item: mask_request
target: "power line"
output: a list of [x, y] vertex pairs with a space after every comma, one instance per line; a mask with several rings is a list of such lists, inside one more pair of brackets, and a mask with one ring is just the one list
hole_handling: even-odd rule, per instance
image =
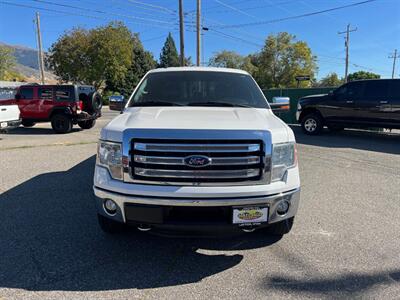
[[230, 35], [226, 33], [216, 30], [212, 28], [209, 28], [210, 31], [234, 40], [240, 41], [247, 44], [251, 44], [257, 47], [263, 47], [263, 45], [256, 43], [253, 42], [245, 39], [243, 39], [239, 37]]
[[89, 9], [81, 7], [65, 4], [55, 3], [50, 1], [42, 0], [30, 0], [32, 1], [45, 4], [75, 9], [102, 14], [110, 15], [127, 18], [141, 20], [141, 21], [145, 21], [156, 22], [166, 24], [172, 24], [171, 22], [163, 21], [155, 19], [148, 18], [138, 17], [127, 15], [117, 14], [119, 13], [106, 12], [101, 10], [93, 9]]
[[[107, 7], [107, 9], [114, 8], [121, 11], [127, 12], [127, 9], [128, 8], [119, 6], [118, 3], [115, 3], [115, 0], [111, 0], [111, 4]], [[90, 5], [95, 5], [97, 8], [99, 4], [100, 3], [92, 1], [88, 0], [73, 0], [71, 1], [76, 1], [80, 3], [86, 3]], [[153, 9], [151, 12], [145, 11], [146, 12], [140, 11], [135, 11], [136, 14], [141, 14], [143, 15], [155, 17], [156, 16]], [[147, 8], [140, 7], [134, 6], [136, 8], [144, 10], [147, 10]], [[157, 15], [157, 18], [161, 17], [165, 17], [167, 16]], [[165, 13], [162, 11], [157, 11], [157, 12], [161, 13]], [[174, 21], [170, 19], [169, 21]]]
[[228, 8], [241, 14], [255, 19], [259, 19], [259, 18], [253, 15], [247, 13], [235, 7], [225, 3], [219, 0], [213, 0], [223, 6], [227, 7]]
[[[53, 9], [40, 7], [29, 5], [13, 3], [5, 1], [0, 1], [0, 3], [12, 6], [14, 6], [33, 9], [37, 10], [44, 11], [59, 13], [66, 15], [77, 16], [94, 19], [101, 20], [109, 21], [113, 19], [108, 18], [104, 18], [102, 17], [85, 14], [65, 11]], [[154, 27], [164, 28], [171, 29], [171, 27], [161, 26], [163, 25], [157, 24], [148, 23], [137, 21], [127, 21], [127, 23], [139, 24]]]
[[145, 6], [149, 7], [170, 13], [176, 14], [176, 11], [175, 11], [163, 6], [151, 4], [145, 3], [135, 0], [127, 0], [128, 2]]
[[[246, 11], [271, 7], [278, 5], [282, 5], [295, 2], [298, 0], [289, 0], [291, 1], [286, 1], [280, 2], [273, 4], [263, 5], [248, 7], [240, 8], [240, 10], [245, 11]], [[205, 10], [203, 10], [212, 13], [222, 13], [232, 11], [227, 9], [217, 10], [209, 8]], [[219, 8], [217, 7], [212, 7], [215, 8]]]
[[324, 13], [343, 9], [351, 7], [353, 7], [377, 1], [378, 0], [366, 0], [364, 1], [350, 4], [336, 7], [323, 10], [317, 11], [312, 12], [299, 15], [280, 18], [275, 19], [256, 22], [248, 23], [236, 24], [224, 26], [220, 26], [220, 28], [233, 28], [242, 27], [255, 26], [269, 24], [274, 23], [295, 19], [307, 17]]

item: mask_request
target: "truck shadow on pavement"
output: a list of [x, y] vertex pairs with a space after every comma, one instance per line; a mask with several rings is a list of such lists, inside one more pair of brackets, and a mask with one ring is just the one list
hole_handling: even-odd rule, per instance
[[[23, 127], [19, 127], [7, 131], [6, 135], [47, 135], [51, 134], [55, 135], [58, 133], [55, 133], [53, 129], [50, 126], [49, 128], [37, 127], [27, 128]], [[81, 131], [81, 129], [77, 127], [72, 129], [72, 132], [76, 132]]]
[[263, 286], [266, 290], [272, 290], [270, 289], [281, 290], [287, 292], [306, 293], [309, 297], [311, 293], [315, 296], [319, 295], [320, 296], [329, 297], [329, 295], [333, 298], [337, 297], [339, 291], [341, 294], [341, 298], [348, 298], [361, 297], [362, 293], [378, 285], [383, 285], [387, 286], [400, 283], [400, 270], [393, 270], [386, 272], [366, 273], [362, 274], [358, 273], [353, 273], [345, 274], [329, 277], [317, 277], [312, 275], [302, 279], [291, 277], [281, 276], [277, 276], [266, 279]]
[[300, 126], [291, 126], [296, 136], [297, 143], [322, 147], [333, 148], [349, 148], [369, 151], [393, 154], [400, 154], [400, 134], [391, 134], [368, 131], [346, 130], [340, 132], [334, 133], [324, 130], [322, 134], [317, 136], [309, 136], [303, 133]]
[[[178, 285], [197, 282], [207, 277], [237, 266], [244, 257], [236, 251], [268, 246], [280, 240], [264, 234], [252, 234], [222, 239], [188, 239], [168, 238], [136, 233], [130, 231], [114, 236], [109, 236], [102, 233], [97, 224], [96, 213], [92, 193], [92, 185], [95, 157], [93, 156], [66, 171], [41, 174], [7, 191], [0, 195], [0, 250], [0, 288], [12, 288], [36, 291], [97, 291], [136, 288], [143, 289]], [[232, 254], [222, 254], [216, 251], [232, 251]]]

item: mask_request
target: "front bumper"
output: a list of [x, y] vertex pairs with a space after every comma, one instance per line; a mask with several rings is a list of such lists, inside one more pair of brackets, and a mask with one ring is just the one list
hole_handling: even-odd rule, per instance
[[[124, 194], [113, 192], [94, 186], [95, 199], [98, 213], [104, 216], [119, 222], [153, 225], [152, 218], [139, 220], [130, 218], [126, 211], [137, 208], [154, 209], [154, 212], [163, 214], [167, 211], [174, 210], [178, 210], [196, 215], [196, 209], [200, 212], [207, 214], [207, 209], [212, 213], [219, 210], [226, 214], [232, 211], [233, 207], [254, 206], [267, 206], [269, 210], [268, 223], [262, 225], [266, 225], [281, 221], [285, 219], [293, 217], [297, 212], [300, 198], [300, 188], [280, 193], [261, 196], [237, 197], [209, 198], [190, 198], [168, 197], [158, 197]], [[104, 199], [112, 199], [118, 206], [117, 212], [113, 217], [106, 213], [103, 207]], [[283, 217], [275, 212], [279, 201], [286, 199], [290, 204], [288, 212]], [[238, 227], [226, 219], [222, 218], [220, 224]], [[204, 220], [197, 220], [200, 224], [209, 225], [206, 217]], [[175, 220], [173, 225], [182, 225], [184, 228], [187, 223], [183, 222], [179, 223]], [[157, 225], [172, 225], [165, 221], [161, 222], [157, 221]]]
[[11, 129], [11, 128], [15, 128], [20, 126], [22, 121], [21, 120], [21, 119], [17, 120], [9, 121], [0, 122], [0, 130]]

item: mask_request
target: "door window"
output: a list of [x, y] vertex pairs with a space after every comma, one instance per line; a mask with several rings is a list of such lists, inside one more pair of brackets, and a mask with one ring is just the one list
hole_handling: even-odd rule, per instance
[[392, 99], [397, 101], [395, 102], [400, 102], [400, 80], [396, 79], [398, 80], [390, 80], [389, 83], [389, 89], [388, 93], [389, 99]]
[[74, 101], [74, 88], [69, 86], [65, 86], [63, 87], [57, 87], [55, 91], [56, 101]]
[[52, 88], [39, 88], [38, 92], [39, 94], [39, 98], [43, 100], [52, 100], [53, 96], [53, 93]]
[[341, 101], [346, 101], [360, 99], [362, 96], [363, 91], [364, 87], [364, 82], [360, 81], [361, 82], [352, 82], [345, 85], [341, 87], [335, 92], [336, 100]]
[[33, 98], [33, 88], [21, 88], [19, 92], [20, 96], [21, 94], [21, 99], [24, 99], [29, 100]]
[[388, 81], [386, 80], [374, 80], [372, 81], [368, 81], [366, 82], [366, 86], [364, 96], [365, 101], [372, 102], [381, 101], [386, 100], [387, 96], [387, 85]]

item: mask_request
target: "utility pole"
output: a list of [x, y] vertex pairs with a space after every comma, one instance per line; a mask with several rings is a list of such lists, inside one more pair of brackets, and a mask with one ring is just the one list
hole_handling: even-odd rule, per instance
[[346, 31], [342, 32], [338, 32], [338, 34], [346, 34], [345, 40], [346, 56], [345, 74], [345, 82], [347, 82], [348, 76], [349, 55], [349, 44], [350, 32], [358, 31], [357, 30], [357, 28], [351, 29], [350, 28], [350, 24], [348, 24], [347, 27]]
[[179, 0], [179, 18], [180, 36], [180, 65], [183, 66], [185, 65], [184, 43], [184, 23], [183, 4], [183, 0]]
[[393, 58], [392, 76], [392, 79], [394, 79], [395, 73], [395, 69], [396, 59], [400, 57], [400, 56], [397, 55], [397, 49], [395, 49], [394, 53], [391, 57], [390, 55], [389, 58]]
[[201, 58], [201, 17], [201, 0], [197, 0], [197, 16], [196, 21], [197, 39], [197, 50], [196, 52], [197, 56], [196, 58], [197, 66], [200, 66]]
[[41, 84], [45, 84], [44, 67], [44, 62], [42, 50], [42, 42], [40, 28], [40, 17], [39, 12], [36, 12], [36, 19], [37, 31], [38, 49], [38, 58], [40, 74]]

